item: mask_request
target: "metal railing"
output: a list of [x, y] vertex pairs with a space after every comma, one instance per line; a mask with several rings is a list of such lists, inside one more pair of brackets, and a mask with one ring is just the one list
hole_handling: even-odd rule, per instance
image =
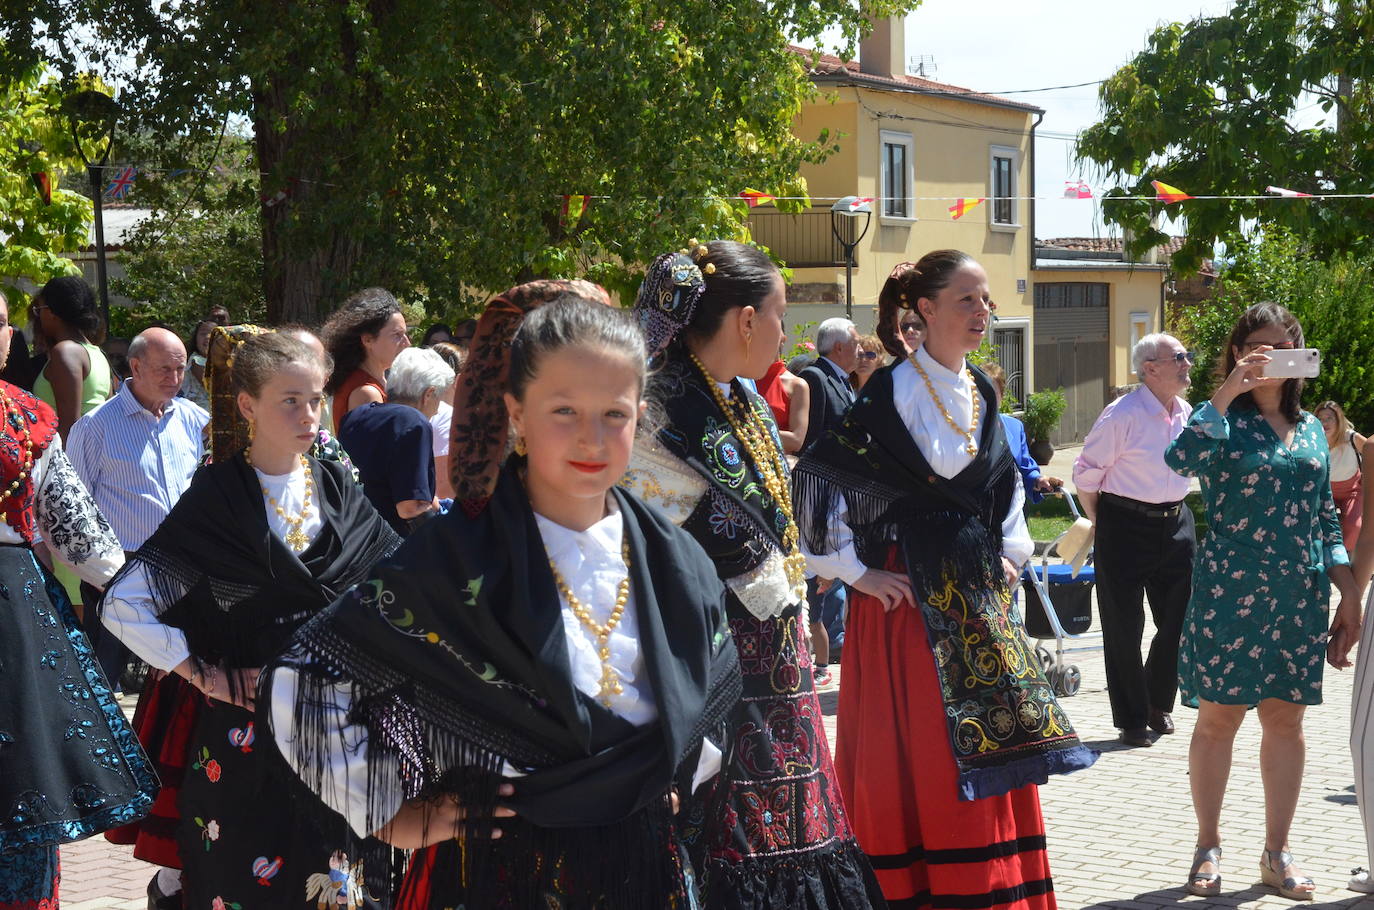
[[831, 230], [830, 211], [828, 207], [812, 209], [796, 215], [774, 212], [756, 212], [751, 214], [749, 224], [754, 240], [770, 249], [773, 255], [792, 268], [825, 267], [844, 267], [843, 249]]

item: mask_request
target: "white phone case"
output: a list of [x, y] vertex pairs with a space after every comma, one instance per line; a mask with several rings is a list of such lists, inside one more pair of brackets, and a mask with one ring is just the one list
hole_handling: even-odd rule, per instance
[[1289, 350], [1273, 350], [1267, 353], [1271, 359], [1264, 369], [1264, 376], [1280, 378], [1315, 378], [1320, 372], [1320, 350], [1313, 348], [1301, 348]]

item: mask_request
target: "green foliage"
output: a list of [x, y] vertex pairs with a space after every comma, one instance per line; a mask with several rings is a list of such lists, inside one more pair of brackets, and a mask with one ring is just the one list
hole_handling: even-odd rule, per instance
[[1239, 250], [1235, 263], [1222, 272], [1219, 292], [1197, 309], [1180, 313], [1174, 324], [1182, 342], [1199, 353], [1190, 396], [1195, 402], [1209, 398], [1218, 382], [1225, 345], [1237, 318], [1248, 305], [1268, 299], [1290, 308], [1303, 327], [1306, 345], [1322, 350], [1322, 373], [1304, 387], [1304, 406], [1310, 408], [1326, 398], [1338, 401], [1361, 431], [1374, 429], [1374, 262], [1368, 257], [1345, 253], [1324, 260], [1291, 233], [1278, 228]]
[[[101, 3], [34, 0], [0, 23], [0, 73], [48, 55], [68, 76], [84, 69], [119, 74], [124, 127], [166, 145], [205, 144], [231, 123], [250, 122], [262, 196], [283, 200], [261, 208], [266, 294], [271, 318], [312, 320], [358, 286], [380, 283], [448, 320], [470, 313], [487, 293], [535, 276], [591, 277], [628, 300], [644, 262], [690, 237], [747, 239], [747, 205], [735, 195], [747, 186], [782, 195], [806, 195], [797, 167], [828, 152], [823, 137], [793, 137], [794, 118], [812, 91], [804, 63], [787, 43], [837, 37], [851, 49], [869, 17], [905, 12], [919, 0], [792, 0], [724, 4], [708, 0], [600, 0], [565, 5], [477, 0], [291, 0], [270, 4], [239, 0], [109, 0]], [[572, 220], [558, 214], [564, 193], [594, 196], [585, 214]]]
[[796, 340], [791, 349], [783, 355], [783, 360], [788, 361], [792, 358], [800, 355], [817, 356], [814, 341], [814, 331], [817, 325], [815, 319], [794, 325], [789, 332]]
[[[1374, 168], [1374, 5], [1354, 0], [1236, 0], [1228, 15], [1161, 26], [1150, 36], [1147, 48], [1105, 82], [1100, 89], [1101, 120], [1081, 134], [1076, 154], [1121, 184], [1106, 196], [1154, 195], [1149, 181], [1156, 178], [1195, 195], [1258, 195], [1270, 184], [1307, 192], [1368, 193]], [[1371, 248], [1370, 211], [1367, 199], [1315, 200], [1188, 200], [1167, 210], [1186, 215], [1188, 240], [1171, 261], [1176, 269], [1189, 273], [1209, 254], [1214, 240], [1238, 234], [1245, 225], [1285, 226], [1309, 242], [1320, 255]], [[1105, 218], [1134, 231], [1133, 253], [1142, 253], [1166, 239], [1151, 220], [1165, 207], [1152, 200], [1104, 203]], [[1312, 128], [1294, 128], [1293, 115], [1312, 106], [1314, 99], [1328, 117]]]
[[1062, 388], [1054, 388], [1033, 392], [1026, 396], [1022, 418], [1029, 441], [1047, 440], [1058, 425], [1063, 414], [1067, 407], [1067, 399]]
[[[90, 202], [79, 194], [58, 188], [63, 173], [85, 171], [65, 119], [59, 113], [62, 96], [57, 80], [39, 63], [8, 73], [0, 72], [0, 235], [6, 238], [0, 249], [0, 289], [8, 298], [12, 316], [22, 325], [28, 301], [15, 282], [23, 277], [40, 286], [50, 278], [79, 271], [72, 261], [61, 254], [77, 251], [86, 242], [93, 212]], [[51, 205], [45, 205], [30, 175], [36, 172], [49, 172], [53, 188]]]

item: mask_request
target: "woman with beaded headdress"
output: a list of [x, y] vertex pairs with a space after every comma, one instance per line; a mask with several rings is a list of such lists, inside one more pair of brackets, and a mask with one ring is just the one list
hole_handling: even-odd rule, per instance
[[[100, 671], [63, 588], [38, 564], [33, 549], [39, 537], [52, 555], [91, 585], [103, 586], [123, 563], [123, 552], [110, 526], [88, 495], [63, 452], [56, 413], [31, 394], [0, 381], [0, 580], [0, 809], [0, 910], [58, 907], [59, 899], [58, 846], [140, 818], [151, 806], [158, 782]], [[12, 334], [6, 299], [0, 294], [0, 368], [5, 364]]]
[[421, 526], [367, 581], [297, 633], [289, 649], [264, 675], [264, 727], [305, 784], [343, 815], [357, 836], [371, 832], [395, 846], [416, 849], [397, 904], [409, 910], [456, 907], [618, 910], [698, 906], [690, 866], [681, 847], [675, 806], [717, 773], [726, 718], [740, 691], [735, 649], [724, 624], [724, 592], [702, 548], [658, 512], [617, 487], [634, 444], [646, 374], [644, 340], [629, 313], [611, 306], [604, 290], [585, 282], [537, 281], [510, 289], [486, 307], [455, 395], [451, 452], [457, 507]]
[[625, 483], [665, 512], [704, 547], [727, 589], [727, 613], [740, 658], [745, 695], [730, 718], [730, 760], [713, 787], [689, 804], [687, 830], [694, 860], [703, 879], [706, 907], [834, 910], [883, 906], [876, 880], [852, 836], [835, 778], [803, 633], [806, 563], [800, 549], [780, 440], [768, 404], [737, 377], [758, 379], [772, 366], [781, 339], [786, 305], [782, 276], [766, 254], [754, 247], [729, 241], [693, 242], [690, 250], [660, 256], [650, 267], [635, 304], [653, 357], [661, 360], [653, 394], [662, 426], [638, 447]]
[[[1011, 615], [1011, 586], [1033, 550], [1022, 512], [1024, 490], [997, 414], [997, 394], [984, 375], [965, 360], [987, 337], [993, 308], [985, 271], [970, 255], [943, 249], [896, 268], [880, 292], [878, 330], [888, 351], [900, 359], [871, 376], [839, 429], [806, 451], [793, 474], [793, 492], [803, 545], [817, 574], [842, 579], [851, 590], [839, 709], [838, 776], [859, 842], [873, 863], [890, 906], [1054, 908], [1037, 787], [1051, 775], [1090, 767], [1097, 755], [1080, 743]], [[918, 313], [927, 328], [920, 344], [908, 351], [898, 330], [900, 312]]]
[[[315, 351], [289, 334], [246, 330], [232, 334], [231, 396], [219, 372], [212, 373], [212, 398], [238, 412], [216, 406], [213, 461], [202, 467], [168, 516], [113, 580], [104, 597], [103, 624], [152, 667], [199, 690], [180, 727], [164, 730], [158, 756], [179, 775], [177, 804], [163, 814], [182, 869], [182, 899], [166, 893], [160, 874], [149, 889], [153, 904], [188, 906], [297, 907], [312, 884], [335, 875], [360, 880], [349, 844], [320, 828], [328, 810], [293, 798], [293, 781], [272, 775], [253, 712], [256, 676], [296, 628], [359, 580], [400, 541], [370, 505], [345, 465], [308, 456], [316, 442], [327, 364]], [[169, 694], [164, 703], [175, 713], [189, 703], [187, 698]], [[247, 424], [244, 438], [236, 433], [239, 417]], [[241, 437], [247, 446], [231, 448]]]

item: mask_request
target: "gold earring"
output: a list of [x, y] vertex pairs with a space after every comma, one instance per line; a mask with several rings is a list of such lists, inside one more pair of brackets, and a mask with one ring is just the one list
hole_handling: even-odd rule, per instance
[[248, 423], [248, 437], [250, 444], [254, 440], [255, 432], [255, 421], [250, 419]]
[[527, 455], [527, 447], [523, 435], [516, 438], [513, 449], [516, 454], [523, 457]]

